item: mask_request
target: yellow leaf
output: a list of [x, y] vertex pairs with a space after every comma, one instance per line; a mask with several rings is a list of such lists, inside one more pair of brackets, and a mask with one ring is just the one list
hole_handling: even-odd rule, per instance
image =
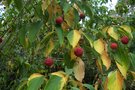
[[69, 9], [69, 11], [64, 15], [64, 19], [71, 28], [74, 23], [74, 16], [75, 18], [74, 13], [74, 9], [73, 8]]
[[133, 38], [130, 26], [125, 25], [121, 25], [123, 26], [119, 26], [128, 33], [129, 33], [130, 37]]
[[108, 76], [105, 81], [103, 86], [104, 88], [104, 90], [109, 90], [107, 89], [108, 87], [107, 88], [108, 80]]
[[118, 38], [119, 38], [117, 33], [115, 32], [113, 27], [110, 27], [107, 32], [108, 32], [109, 35], [116, 40], [118, 40]]
[[135, 72], [134, 71], [130, 71], [134, 79], [135, 81]]
[[47, 46], [45, 51], [45, 55], [46, 57], [50, 54], [54, 47], [54, 42], [51, 40], [50, 40]]
[[25, 41], [25, 47], [28, 48], [29, 44], [29, 40], [26, 36]]
[[96, 63], [97, 67], [102, 74], [103, 74], [102, 66], [101, 61], [102, 60], [98, 61], [100, 60], [96, 60]]
[[118, 68], [126, 80], [127, 73], [127, 69], [124, 65], [120, 65], [120, 64], [116, 62], [116, 64]]
[[77, 85], [78, 86], [80, 90], [86, 90], [84, 87], [82, 82], [76, 81]]
[[66, 75], [67, 74], [62, 71], [57, 71], [59, 72], [55, 72], [50, 75], [55, 75], [61, 77], [62, 78], [62, 82], [65, 84], [67, 82], [68, 78], [68, 76]]
[[105, 49], [105, 45], [103, 40], [101, 39], [97, 39], [99, 40], [94, 41], [94, 49], [100, 54], [102, 54], [103, 53]]
[[60, 5], [59, 4], [55, 4], [54, 13], [55, 14], [59, 13], [60, 16], [62, 14], [62, 10]]
[[77, 4], [74, 3], [73, 7], [80, 13], [82, 12], [80, 8], [79, 8]]
[[76, 56], [74, 53], [74, 48], [72, 48], [71, 51], [71, 60], [73, 60], [77, 57]]
[[72, 32], [71, 30], [67, 36], [69, 42], [72, 46], [74, 48], [78, 43], [81, 37], [81, 33], [77, 30], [72, 30]]
[[95, 90], [98, 90], [99, 85], [98, 81], [96, 81], [94, 86]]
[[31, 75], [28, 79], [29, 82], [31, 79], [32, 79], [43, 76], [44, 75], [42, 75], [38, 73], [35, 73]]
[[57, 15], [55, 14], [61, 15], [62, 14], [62, 10], [59, 4], [57, 4], [55, 0], [52, 0], [50, 5], [48, 6], [47, 10], [49, 14], [49, 19], [51, 19], [55, 16]]
[[45, 11], [51, 3], [53, 1], [51, 0], [42, 0], [42, 7], [43, 15]]
[[114, 71], [110, 73], [109, 73], [108, 77], [108, 81], [107, 86], [108, 86], [108, 90], [122, 90], [123, 86], [123, 78], [119, 71], [117, 70], [115, 71]]
[[107, 27], [106, 27], [102, 29], [103, 33], [106, 33], [108, 31], [109, 27], [108, 25]]
[[[61, 71], [57, 71], [59, 72], [55, 72], [50, 75], [54, 76], [54, 75], [62, 78], [61, 79], [60, 82], [62, 83], [59, 83], [58, 87], [59, 85], [59, 90], [63, 90], [64, 85], [67, 83], [68, 77], [65, 72]], [[52, 83], [53, 83], [53, 82], [52, 81]]]
[[80, 59], [82, 58], [77, 58], [77, 60], [74, 65], [73, 69], [75, 77], [78, 81], [82, 82], [83, 79], [85, 74], [85, 67], [84, 62]]
[[111, 62], [110, 57], [109, 57], [107, 52], [105, 50], [101, 55], [101, 60], [102, 58], [103, 65], [105, 65], [107, 70], [110, 68], [111, 64]]
[[68, 24], [65, 22], [63, 22], [61, 26], [62, 28], [62, 30], [68, 30], [70, 28]]

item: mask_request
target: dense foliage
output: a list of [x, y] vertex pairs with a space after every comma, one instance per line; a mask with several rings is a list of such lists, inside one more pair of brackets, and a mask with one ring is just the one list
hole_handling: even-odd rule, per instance
[[135, 25], [135, 0], [118, 0], [114, 10], [110, 10], [106, 5], [110, 0], [0, 0], [0, 1], [4, 6], [4, 12], [0, 18], [0, 81], [0, 90], [88, 90], [133, 90], [135, 87]]

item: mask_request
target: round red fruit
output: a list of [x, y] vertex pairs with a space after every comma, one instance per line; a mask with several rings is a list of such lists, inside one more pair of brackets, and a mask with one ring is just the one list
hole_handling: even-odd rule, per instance
[[80, 19], [84, 19], [85, 18], [85, 14], [84, 13], [80, 13]]
[[81, 57], [83, 54], [83, 49], [81, 47], [77, 47], [74, 49], [74, 53], [77, 57]]
[[44, 63], [45, 65], [50, 67], [51, 66], [55, 63], [54, 62], [52, 58], [49, 57], [45, 59]]
[[61, 24], [63, 22], [63, 18], [61, 17], [57, 17], [55, 22], [57, 23], [55, 24]]
[[112, 48], [110, 49], [117, 49], [118, 46], [117, 43], [111, 43], [110, 47]]
[[126, 36], [124, 36], [121, 38], [121, 42], [124, 44], [128, 44], [129, 40], [130, 39]]

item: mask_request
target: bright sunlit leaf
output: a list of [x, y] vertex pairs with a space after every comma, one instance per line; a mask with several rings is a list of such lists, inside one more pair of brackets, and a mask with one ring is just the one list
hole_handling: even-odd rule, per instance
[[107, 27], [106, 27], [102, 29], [103, 33], [106, 33], [108, 31], [109, 27], [108, 25]]
[[109, 73], [108, 78], [108, 83], [107, 84], [108, 90], [122, 90], [123, 86], [123, 78], [119, 71], [117, 70], [115, 71], [113, 71]]
[[132, 31], [130, 26], [125, 25], [121, 25], [123, 26], [119, 26], [129, 34], [131, 38], [133, 38], [132, 34], [131, 30]]
[[67, 38], [70, 44], [73, 48], [77, 45], [81, 37], [81, 35], [79, 31], [77, 30], [73, 30], [69, 32], [67, 36]]
[[110, 57], [109, 57], [107, 52], [105, 50], [101, 55], [101, 60], [102, 58], [103, 65], [105, 65], [107, 70], [110, 68], [111, 64], [111, 62]]
[[122, 64], [121, 66], [120, 64], [116, 62], [116, 64], [118, 68], [124, 77], [125, 78], [127, 77], [127, 73], [128, 67], [127, 69], [126, 65]]
[[94, 49], [100, 54], [102, 54], [103, 53], [105, 49], [105, 45], [103, 40], [101, 39], [97, 39], [99, 40], [94, 41]]
[[119, 36], [118, 38], [118, 35], [115, 31], [113, 27], [110, 27], [107, 32], [108, 32], [109, 35], [116, 40], [118, 40]]

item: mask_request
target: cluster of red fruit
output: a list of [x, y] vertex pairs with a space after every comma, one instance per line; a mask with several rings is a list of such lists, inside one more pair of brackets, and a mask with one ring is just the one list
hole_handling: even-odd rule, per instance
[[[74, 53], [77, 57], [81, 57], [83, 54], [83, 49], [81, 47], [77, 47], [74, 49]], [[50, 57], [48, 57], [44, 60], [44, 64], [49, 67], [50, 67], [54, 64], [54, 60]], [[63, 21], [63, 17], [60, 16], [56, 18], [55, 23], [59, 25], [61, 25], [64, 20]], [[79, 17], [80, 15], [80, 19], [84, 19], [85, 17], [84, 13], [80, 13]]]
[[[83, 54], [83, 49], [81, 47], [77, 47], [74, 49], [74, 53], [77, 57], [81, 57]], [[44, 62], [44, 64], [49, 67], [50, 67], [54, 64], [54, 60], [52, 58], [48, 57], [47, 57]]]
[[[60, 17], [57, 17], [55, 21], [57, 25], [58, 23], [58, 25], [62, 24], [63, 20], [63, 17], [59, 16]], [[79, 17], [80, 15], [80, 19], [84, 19], [85, 18], [85, 14], [84, 13], [80, 13]]]
[[[124, 44], [128, 44], [129, 40], [130, 39], [126, 36], [124, 36], [121, 38], [121, 42]], [[113, 49], [117, 49], [118, 46], [117, 43], [111, 43], [110, 48]]]

